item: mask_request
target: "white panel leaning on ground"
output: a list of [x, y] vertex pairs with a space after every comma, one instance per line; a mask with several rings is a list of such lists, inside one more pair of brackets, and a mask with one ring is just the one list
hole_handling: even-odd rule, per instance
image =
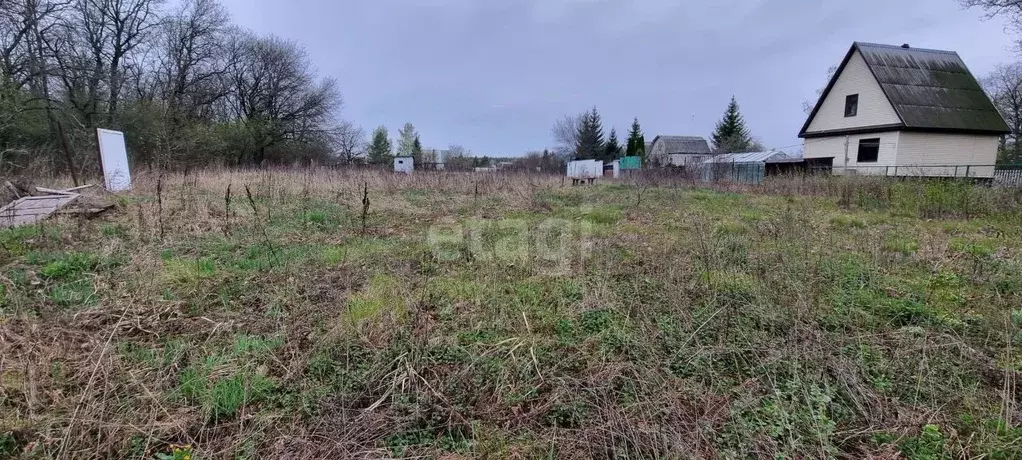
[[97, 128], [97, 135], [105, 186], [110, 192], [131, 191], [131, 178], [124, 136], [122, 132]]

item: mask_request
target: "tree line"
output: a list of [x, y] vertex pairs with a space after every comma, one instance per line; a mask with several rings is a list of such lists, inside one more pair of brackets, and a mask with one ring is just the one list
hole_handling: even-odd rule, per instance
[[[574, 116], [568, 115], [557, 121], [551, 130], [557, 146], [553, 153], [566, 160], [578, 160], [593, 159], [607, 162], [626, 156], [640, 156], [644, 165], [651, 160], [647, 155], [645, 137], [637, 117], [633, 119], [624, 147], [621, 145], [615, 128], [611, 128], [609, 135], [605, 138], [601, 115], [595, 107], [590, 110]], [[741, 113], [736, 99], [732, 97], [721, 119], [717, 123], [709, 138], [716, 153], [735, 153], [766, 150], [764, 146], [754, 139]]]
[[343, 100], [334, 79], [319, 77], [301, 44], [274, 36], [259, 35], [233, 25], [225, 8], [215, 0], [187, 0], [173, 7], [160, 0], [0, 0], [0, 171], [28, 173], [32, 171], [65, 171], [72, 165], [82, 171], [97, 170], [95, 127], [123, 130], [136, 167], [184, 168], [212, 164], [237, 166], [331, 160], [334, 154], [352, 157], [360, 153], [363, 141], [360, 128], [337, 118]]
[[609, 135], [605, 140], [602, 122], [602, 118], [597, 108], [592, 109], [574, 116], [568, 115], [557, 121], [552, 129], [552, 133], [557, 145], [553, 154], [568, 160], [580, 160], [593, 159], [608, 162], [626, 156], [639, 156], [645, 160], [645, 138], [637, 117], [633, 120], [625, 146], [621, 145], [615, 128], [611, 128]]

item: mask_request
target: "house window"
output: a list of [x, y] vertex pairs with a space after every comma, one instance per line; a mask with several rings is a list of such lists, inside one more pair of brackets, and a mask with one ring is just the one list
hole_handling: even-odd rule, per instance
[[844, 117], [856, 117], [857, 113], [859, 95], [856, 94], [846, 96], [845, 108]]
[[880, 138], [874, 138], [872, 139], [863, 139], [859, 141], [857, 160], [858, 163], [870, 163], [877, 162], [878, 160], [880, 145]]

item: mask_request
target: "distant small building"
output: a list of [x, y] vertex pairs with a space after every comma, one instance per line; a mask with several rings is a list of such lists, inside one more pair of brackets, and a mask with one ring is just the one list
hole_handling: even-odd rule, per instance
[[446, 167], [446, 161], [450, 154], [450, 150], [430, 149], [424, 151], [421, 157], [420, 165], [418, 165], [420, 170], [444, 170]]
[[716, 155], [695, 166], [698, 170], [698, 178], [704, 182], [728, 182], [752, 184], [762, 183], [765, 177], [789, 173], [799, 173], [805, 171], [806, 165], [802, 158], [794, 156], [778, 151], [734, 153]]
[[799, 137], [804, 139], [804, 155], [808, 164], [816, 168], [832, 168], [835, 174], [865, 174], [899, 176], [922, 176], [993, 177], [1000, 136], [1010, 132], [1009, 127], [959, 55], [955, 52], [856, 42], [852, 45], [800, 131]]
[[621, 169], [620, 164], [621, 160], [615, 160], [604, 164], [603, 168], [604, 172], [604, 177], [609, 177], [615, 179], [619, 178]]
[[573, 183], [577, 183], [580, 181], [587, 181], [591, 183], [597, 178], [602, 177], [604, 173], [604, 165], [602, 161], [596, 160], [576, 160], [570, 161], [567, 165], [567, 176], [573, 180]]
[[398, 156], [394, 158], [394, 172], [399, 173], [411, 174], [414, 170], [414, 158], [410, 156]]
[[619, 159], [619, 165], [621, 170], [637, 170], [642, 168], [642, 161], [641, 157], [637, 156], [626, 156]]
[[712, 152], [706, 139], [698, 136], [674, 136], [658, 135], [653, 140], [650, 148], [647, 152], [647, 156], [653, 164], [676, 166], [682, 166], [700, 163], [709, 157]]

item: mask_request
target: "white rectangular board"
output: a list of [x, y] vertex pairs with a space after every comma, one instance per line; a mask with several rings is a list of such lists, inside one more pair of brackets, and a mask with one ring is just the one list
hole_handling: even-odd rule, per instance
[[596, 160], [576, 160], [568, 163], [567, 172], [567, 177], [574, 179], [589, 179], [602, 177], [603, 173], [603, 162]]
[[106, 189], [112, 192], [126, 191], [131, 189], [131, 178], [124, 136], [123, 132], [101, 129], [97, 129], [97, 134], [104, 179]]

